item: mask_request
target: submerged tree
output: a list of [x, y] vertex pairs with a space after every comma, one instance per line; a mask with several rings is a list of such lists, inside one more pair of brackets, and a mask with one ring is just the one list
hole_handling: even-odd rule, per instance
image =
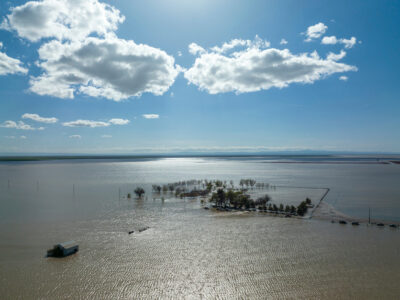
[[145, 190], [141, 187], [137, 187], [134, 191], [135, 194], [140, 198], [145, 192]]

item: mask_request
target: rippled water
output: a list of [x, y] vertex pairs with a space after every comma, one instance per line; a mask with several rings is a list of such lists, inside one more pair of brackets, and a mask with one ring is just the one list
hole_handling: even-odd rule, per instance
[[[121, 198], [140, 184], [148, 188], [153, 183], [163, 183], [196, 178], [235, 180], [248, 177], [280, 186], [319, 187], [331, 187], [327, 201], [347, 214], [360, 215], [371, 206], [374, 216], [399, 221], [400, 211], [400, 165], [322, 164], [292, 164], [270, 163], [260, 160], [238, 160], [185, 158], [136, 161], [82, 161], [0, 164], [0, 298], [99, 298], [104, 299], [127, 298], [143, 299], [166, 298], [211, 298], [232, 299], [239, 298], [366, 299], [396, 299], [400, 294], [399, 282], [400, 278], [400, 230], [362, 226], [343, 226], [324, 221], [290, 219], [266, 216], [261, 213], [235, 215], [202, 210], [199, 200], [173, 199], [166, 195], [164, 201], [147, 193], [148, 197], [142, 200]], [[45, 250], [55, 243], [75, 239], [80, 245], [79, 254], [63, 259], [44, 259]], [[297, 195], [304, 197], [311, 189], [293, 193], [291, 189], [278, 188], [273, 197], [278, 202], [280, 196], [292, 199]], [[149, 230], [128, 235], [127, 231], [136, 229], [142, 226], [150, 226]]]

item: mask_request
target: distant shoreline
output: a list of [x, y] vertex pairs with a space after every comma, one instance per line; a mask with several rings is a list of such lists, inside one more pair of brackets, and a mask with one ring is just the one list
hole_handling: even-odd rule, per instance
[[400, 155], [395, 154], [391, 155], [378, 155], [380, 154], [372, 155], [361, 154], [359, 155], [340, 155], [328, 154], [324, 155], [310, 154], [284, 154], [274, 155], [270, 154], [266, 155], [258, 154], [210, 154], [164, 155], [158, 155], [153, 155], [23, 155], [19, 156], [15, 155], [6, 155], [0, 156], [0, 162], [50, 161], [63, 160], [129, 160], [152, 159], [177, 158], [205, 158], [258, 159], [265, 159], [264, 163], [293, 163], [344, 164], [400, 164]]

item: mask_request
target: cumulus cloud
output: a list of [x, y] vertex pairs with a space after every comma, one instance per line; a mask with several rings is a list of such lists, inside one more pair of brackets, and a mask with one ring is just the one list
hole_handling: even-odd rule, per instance
[[117, 9], [107, 4], [94, 0], [75, 0], [71, 1], [59, 0], [44, 0], [40, 1], [30, 1], [20, 6], [15, 7], [11, 9], [11, 13], [7, 15], [1, 27], [16, 31], [19, 36], [34, 42], [44, 38], [56, 38], [60, 40], [70, 40], [83, 39], [93, 33], [102, 36], [112, 33], [117, 29], [119, 23], [123, 22], [124, 18]]
[[101, 135], [101, 138], [112, 138], [112, 135]]
[[347, 81], [348, 79], [348, 77], [346, 76], [341, 76], [340, 75], [339, 80], [343, 81]]
[[328, 27], [323, 23], [321, 22], [309, 27], [308, 26], [306, 33], [305, 31], [306, 38], [305, 42], [306, 40], [308, 42], [314, 39], [320, 38], [326, 31]]
[[166, 92], [173, 83], [180, 70], [174, 63], [174, 58], [162, 50], [134, 42], [113, 37], [102, 39], [91, 37], [81, 42], [64, 43], [54, 40], [43, 45], [39, 50], [40, 61], [39, 66], [45, 71], [41, 76], [31, 78], [30, 82], [31, 86], [30, 90], [41, 95], [49, 95], [61, 98], [73, 98], [76, 91], [95, 97], [102, 97], [113, 100], [118, 101], [147, 92], [157, 95], [161, 95]]
[[24, 119], [29, 119], [38, 122], [52, 124], [50, 123], [55, 123], [59, 120], [57, 118], [53, 117], [48, 118], [39, 116], [38, 114], [34, 114], [26, 113], [22, 115], [23, 120]]
[[36, 65], [43, 70], [42, 74], [30, 78], [30, 91], [42, 95], [47, 95], [60, 98], [71, 99], [78, 93], [118, 101], [132, 97], [139, 97], [144, 93], [151, 93], [157, 95], [161, 95], [166, 92], [173, 83], [181, 68], [175, 64], [174, 58], [160, 49], [118, 38], [115, 33], [118, 27], [124, 20], [119, 11], [110, 5], [94, 0], [43, 0], [41, 1], [29, 1], [23, 5], [12, 8], [2, 24], [2, 28], [6, 28], [14, 31], [21, 37], [33, 41], [46, 40], [39, 49], [39, 60]]
[[356, 37], [351, 37], [350, 39], [346, 39], [342, 38], [340, 39], [336, 38], [336, 36], [331, 36], [327, 37], [325, 36], [321, 41], [322, 44], [331, 45], [339, 43], [344, 45], [345, 48], [348, 49], [352, 48], [356, 43], [357, 41]]
[[281, 45], [285, 45], [289, 43], [288, 42], [286, 39], [282, 38], [280, 42]]
[[143, 114], [143, 116], [142, 114], [143, 118], [148, 119], [158, 119], [159, 117], [159, 115], [157, 114]]
[[83, 137], [80, 135], [70, 135], [69, 138], [74, 139], [80, 139]]
[[309, 53], [293, 54], [287, 49], [282, 50], [273, 48], [264, 49], [260, 47], [248, 47], [243, 50], [234, 52], [229, 55], [225, 55], [211, 50], [204, 53], [198, 54], [194, 64], [191, 68], [185, 71], [184, 76], [190, 83], [195, 85], [211, 94], [230, 92], [243, 93], [269, 89], [273, 87], [282, 88], [286, 87], [292, 83], [312, 83], [334, 73], [341, 73], [351, 71], [357, 71], [357, 67], [337, 62], [340, 56], [344, 57], [345, 53], [337, 54], [336, 56], [332, 55], [326, 59], [320, 58], [316, 51]]
[[20, 139], [27, 139], [27, 137], [23, 135], [22, 136], [21, 134]]
[[[26, 74], [29, 70], [23, 67], [23, 63], [19, 60], [14, 58], [9, 57], [8, 55], [2, 52], [0, 52], [0, 75], [16, 74], [20, 73], [22, 74]], [[1, 43], [0, 48], [1, 49], [2, 48], [2, 44]]]
[[336, 44], [338, 41], [336, 37], [337, 36], [327, 36], [323, 37], [323, 38], [321, 42], [323, 44]]
[[130, 121], [125, 119], [113, 118], [106, 122], [102, 121], [83, 120], [81, 119], [73, 121], [67, 122], [62, 123], [63, 126], [68, 127], [88, 127], [92, 128], [101, 127], [107, 127], [111, 125], [125, 125], [129, 123]]
[[44, 130], [44, 127], [40, 127], [36, 128], [31, 126], [32, 125], [27, 124], [22, 121], [20, 121], [16, 122], [11, 120], [8, 120], [0, 124], [0, 127], [5, 128], [15, 129], [22, 130]]

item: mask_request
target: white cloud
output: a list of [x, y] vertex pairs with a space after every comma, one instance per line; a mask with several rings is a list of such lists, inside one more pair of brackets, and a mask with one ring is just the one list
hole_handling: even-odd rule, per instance
[[328, 53], [327, 58], [329, 60], [337, 61], [340, 60], [346, 56], [346, 52], [342, 50], [341, 51], [339, 54], [337, 54], [330, 52]]
[[39, 116], [38, 114], [34, 114], [26, 113], [22, 115], [23, 120], [24, 119], [30, 119], [37, 122], [48, 123], [48, 124], [55, 123], [59, 120], [58, 119], [54, 117], [47, 118]]
[[0, 40], [0, 49], [4, 48], [3, 47], [3, 44]]
[[211, 48], [212, 53], [213, 52], [220, 53], [225, 53], [229, 51], [238, 47], [257, 48], [267, 48], [271, 45], [269, 41], [262, 40], [258, 35], [256, 35], [254, 40], [233, 39], [229, 42], [225, 43], [220, 47], [216, 46]]
[[68, 127], [88, 127], [92, 128], [101, 127], [107, 127], [111, 125], [125, 125], [129, 123], [130, 121], [126, 119], [114, 118], [107, 121], [101, 121], [83, 120], [81, 119], [73, 121], [67, 122], [62, 123], [63, 126]]
[[80, 139], [83, 137], [80, 135], [70, 135], [69, 138], [74, 139]]
[[157, 114], [143, 114], [143, 116], [142, 114], [143, 118], [148, 119], [158, 119], [159, 117], [159, 115]]
[[101, 138], [112, 138], [112, 135], [101, 135]]
[[106, 122], [99, 121], [83, 120], [79, 119], [79, 120], [67, 122], [62, 123], [63, 126], [68, 127], [88, 127], [92, 128], [101, 127], [106, 127], [110, 126], [110, 123]]
[[27, 137], [23, 135], [22, 136], [21, 134], [20, 139], [27, 139]]
[[[24, 68], [21, 61], [17, 59], [9, 57], [8, 55], [2, 52], [0, 52], [0, 75], [15, 74], [19, 73], [26, 74], [28, 71], [28, 69]], [[2, 43], [1, 45], [0, 49], [1, 47], [2, 49]]]
[[349, 38], [351, 39], [341, 39], [340, 41], [343, 45], [344, 43], [345, 48], [352, 48], [356, 43], [356, 38], [354, 37]]
[[30, 125], [25, 123], [22, 121], [15, 122], [15, 121], [8, 120], [0, 124], [0, 127], [13, 129], [24, 130], [44, 130], [44, 127], [35, 128]]
[[32, 77], [30, 81], [31, 86], [30, 90], [40, 95], [49, 95], [61, 98], [73, 98], [76, 91], [95, 97], [102, 97], [117, 101], [148, 92], [159, 96], [165, 93], [174, 82], [176, 77], [180, 71], [179, 67], [174, 65], [174, 58], [162, 50], [141, 44], [137, 44], [131, 41], [111, 37], [104, 39], [90, 37], [81, 42], [64, 43], [54, 40], [43, 45], [39, 50], [40, 61], [38, 65], [44, 70], [43, 74], [37, 77]]
[[74, 0], [70, 1], [60, 0], [45, 0], [41, 1], [30, 1], [20, 6], [12, 8], [10, 13], [3, 21], [2, 28], [6, 28], [17, 32], [19, 36], [34, 42], [44, 38], [56, 38], [60, 40], [81, 40], [93, 33], [102, 36], [112, 33], [117, 29], [119, 23], [123, 22], [124, 18], [117, 9], [107, 4], [94, 0]]
[[344, 45], [345, 48], [348, 49], [352, 48], [356, 43], [357, 41], [356, 37], [351, 37], [350, 39], [346, 39], [342, 38], [341, 39], [337, 39], [336, 36], [331, 36], [327, 37], [325, 36], [321, 41], [322, 44], [329, 44], [331, 45], [339, 43]]
[[336, 37], [337, 36], [327, 36], [323, 37], [323, 38], [321, 42], [323, 44], [336, 44], [338, 41]]
[[108, 122], [111, 124], [116, 125], [125, 125], [129, 123], [130, 123], [130, 121], [126, 119], [114, 118], [112, 120], [111, 118]]
[[282, 38], [280, 42], [281, 45], [285, 45], [289, 43], [288, 42], [286, 39]]
[[44, 0], [40, 1], [29, 1], [23, 5], [12, 8], [0, 27], [16, 31], [18, 35], [31, 41], [46, 39], [39, 49], [39, 60], [36, 65], [42, 69], [43, 73], [30, 79], [30, 91], [42, 95], [47, 95], [62, 98], [72, 99], [76, 93], [82, 93], [94, 97], [101, 97], [117, 101], [133, 97], [139, 97], [144, 93], [151, 93], [160, 96], [168, 90], [181, 70], [180, 66], [175, 66], [174, 58], [162, 50], [143, 44], [137, 44], [131, 40], [118, 39], [115, 32], [124, 19], [120, 12], [112, 6], [95, 0]]
[[198, 53], [200, 54], [205, 53], [205, 49], [195, 43], [191, 43], [188, 47], [189, 51], [192, 55], [197, 55]]
[[341, 76], [340, 75], [339, 80], [346, 81], [348, 80], [348, 77], [346, 76]]
[[266, 49], [262, 49], [255, 47], [249, 47], [245, 49], [246, 50], [234, 52], [229, 55], [224, 55], [220, 53], [212, 51], [206, 52], [198, 55], [193, 66], [189, 69], [185, 71], [184, 76], [190, 83], [195, 85], [211, 94], [230, 92], [243, 93], [269, 89], [273, 87], [282, 88], [286, 87], [292, 83], [312, 83], [334, 73], [339, 73], [358, 70], [355, 66], [345, 64], [336, 62], [333, 58], [338, 59], [338, 56], [325, 59], [319, 57], [317, 52], [297, 54], [293, 54], [287, 49], [282, 50], [273, 48]]
[[180, 51], [178, 51], [177, 54], [180, 58], [182, 56], [182, 52]]
[[313, 39], [315, 39], [321, 37], [326, 31], [328, 27], [323, 23], [321, 22], [309, 27], [308, 26], [306, 33], [305, 31], [306, 39], [305, 41], [309, 42]]

